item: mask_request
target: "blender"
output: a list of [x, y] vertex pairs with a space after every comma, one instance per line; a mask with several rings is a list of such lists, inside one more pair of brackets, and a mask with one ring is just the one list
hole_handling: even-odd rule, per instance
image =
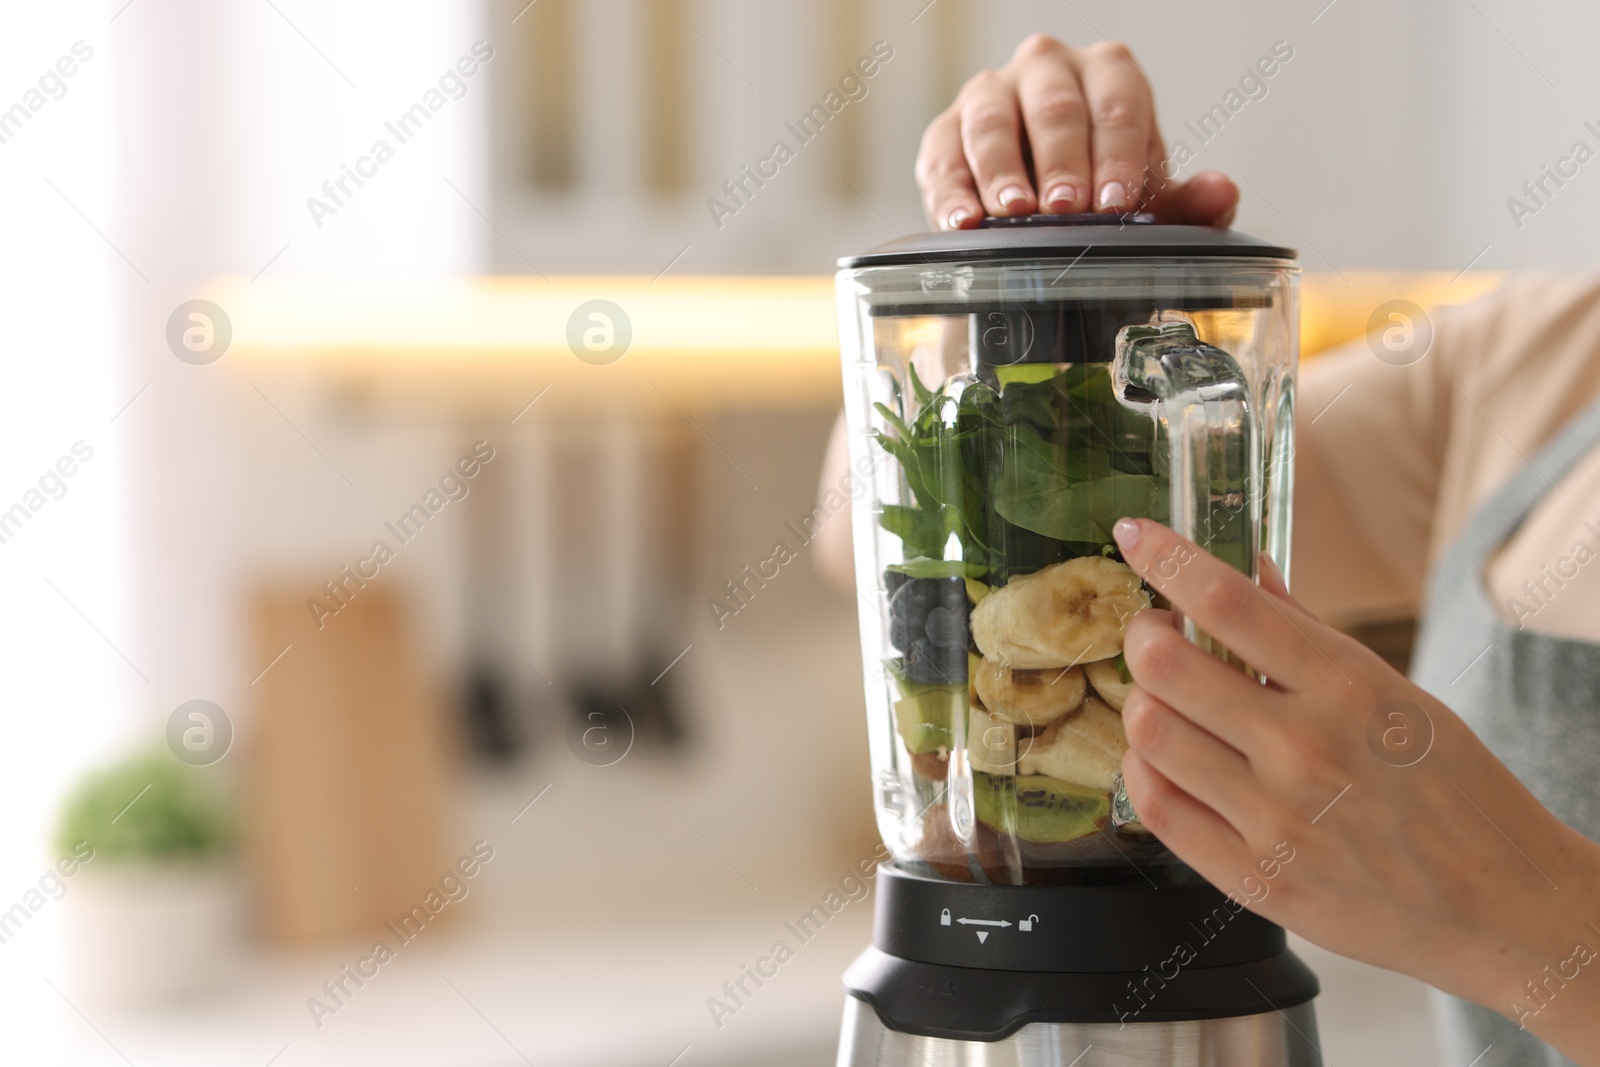
[[[1110, 530], [1120, 516], [1160, 520], [1255, 579], [1264, 552], [1288, 574], [1298, 278], [1294, 251], [1223, 229], [1157, 224], [1149, 214], [988, 218], [979, 229], [906, 237], [840, 263], [837, 286], [851, 469], [871, 483], [854, 494], [854, 543], [875, 811], [891, 860], [880, 867], [873, 943], [849, 969], [838, 1065], [1304, 1067], [1316, 1065], [1315, 977], [1287, 948], [1283, 930], [1248, 910], [1294, 853], [1289, 842], [1229, 886], [1212, 887], [1144, 828], [1121, 783], [1122, 705], [1133, 683], [1120, 652], [1129, 617], [1164, 601], [1121, 561]], [[1251, 668], [1186, 620], [1186, 636], [1244, 672]]]

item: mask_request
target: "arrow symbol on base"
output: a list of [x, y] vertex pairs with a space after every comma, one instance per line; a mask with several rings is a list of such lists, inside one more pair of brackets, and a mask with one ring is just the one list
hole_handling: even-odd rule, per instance
[[1012, 923], [1005, 920], [994, 920], [972, 919], [963, 917], [956, 920], [957, 923], [965, 925], [978, 925], [1000, 927], [1010, 927]]
[[988, 935], [988, 931], [975, 931], [980, 943], [984, 943]]

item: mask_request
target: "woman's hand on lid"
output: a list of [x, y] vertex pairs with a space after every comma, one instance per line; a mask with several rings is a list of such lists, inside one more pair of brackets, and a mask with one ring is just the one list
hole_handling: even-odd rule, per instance
[[1202, 172], [1183, 182], [1170, 181], [1173, 171], [1157, 124], [1152, 86], [1125, 45], [1107, 41], [1076, 49], [1041, 33], [1024, 40], [1005, 67], [980, 72], [968, 81], [953, 104], [932, 121], [925, 133], [915, 169], [927, 216], [938, 229], [972, 228], [986, 214], [998, 216], [1149, 210], [1164, 222], [1225, 226], [1231, 223], [1239, 196], [1237, 187], [1220, 172]]

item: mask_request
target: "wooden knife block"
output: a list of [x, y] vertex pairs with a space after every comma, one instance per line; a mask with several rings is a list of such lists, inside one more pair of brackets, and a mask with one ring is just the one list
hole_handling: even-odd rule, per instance
[[441, 699], [422, 671], [401, 597], [369, 583], [319, 630], [305, 602], [309, 581], [300, 586], [259, 590], [253, 598], [253, 663], [265, 664], [292, 646], [252, 687], [253, 712], [247, 733], [246, 779], [240, 786], [252, 887], [261, 931], [269, 941], [299, 943], [374, 933], [418, 903], [467, 843], [452, 851], [448, 836], [457, 748]]

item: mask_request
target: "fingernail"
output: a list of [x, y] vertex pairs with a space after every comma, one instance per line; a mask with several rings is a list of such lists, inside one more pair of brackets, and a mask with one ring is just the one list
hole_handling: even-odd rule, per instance
[[1142, 534], [1142, 527], [1138, 521], [1130, 518], [1122, 518], [1115, 523], [1113, 529], [1113, 535], [1119, 546], [1126, 552], [1136, 549]]
[[1075, 201], [1078, 193], [1075, 187], [1069, 184], [1058, 184], [1050, 189], [1046, 195], [1045, 200], [1047, 205], [1061, 209], [1069, 208]]
[[996, 198], [1003, 208], [1009, 209], [1011, 205], [1028, 197], [1028, 191], [1020, 186], [1012, 185], [1002, 189]]
[[972, 217], [972, 213], [968, 209], [962, 208], [958, 208], [950, 213], [947, 219], [947, 228], [953, 230], [960, 229], [966, 220]]
[[1123, 208], [1130, 202], [1126, 185], [1119, 181], [1107, 181], [1100, 188], [1097, 200], [1097, 205], [1100, 209], [1117, 208]]

